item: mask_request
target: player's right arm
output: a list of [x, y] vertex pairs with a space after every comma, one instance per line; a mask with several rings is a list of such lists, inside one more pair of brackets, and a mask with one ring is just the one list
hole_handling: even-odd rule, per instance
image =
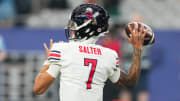
[[124, 88], [132, 88], [136, 86], [139, 76], [140, 72], [141, 68], [140, 70], [141, 63], [141, 59], [142, 49], [138, 48], [135, 48], [133, 53], [133, 57], [131, 66], [128, 73], [126, 73], [122, 71], [120, 71], [120, 77], [117, 83], [116, 84]]
[[122, 71], [120, 71], [120, 77], [116, 84], [122, 87], [126, 88], [130, 88], [135, 87], [139, 78], [140, 72], [141, 68], [140, 70], [141, 62], [142, 48], [143, 46], [144, 38], [148, 30], [146, 30], [143, 34], [143, 26], [141, 27], [139, 33], [138, 30], [137, 25], [135, 25], [135, 32], [133, 32], [130, 26], [128, 26], [130, 31], [131, 31], [132, 36], [131, 38], [127, 37], [126, 37], [129, 42], [133, 45], [134, 49], [132, 61], [130, 68], [128, 73], [126, 73]]

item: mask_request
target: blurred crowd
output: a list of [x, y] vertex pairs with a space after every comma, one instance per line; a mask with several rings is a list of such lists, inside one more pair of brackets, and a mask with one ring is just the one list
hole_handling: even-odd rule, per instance
[[152, 26], [156, 28], [171, 28], [175, 29], [179, 28], [180, 24], [179, 21], [180, 14], [177, 12], [180, 11], [179, 4], [180, 4], [179, 0], [149, 0], [151, 1], [145, 0], [139, 0], [135, 1], [131, 0], [75, 0], [22, 0], [0, 0], [0, 26], [5, 27], [10, 27], [14, 26], [19, 27], [31, 27], [35, 28], [40, 27], [58, 27], [58, 28], [62, 27], [66, 24], [69, 17], [68, 13], [69, 14], [73, 8], [82, 3], [88, 2], [95, 3], [95, 2], [101, 5], [108, 10], [108, 11], [111, 15], [112, 21], [112, 23], [116, 22], [120, 22], [129, 21], [129, 17], [134, 15], [136, 13], [140, 13], [145, 18], [145, 22]]
[[73, 8], [82, 3], [87, 3], [85, 2], [93, 3], [97, 2], [100, 4], [104, 5], [105, 8], [110, 12], [112, 16], [116, 17], [119, 15], [119, 11], [118, 8], [121, 1], [122, 0], [110, 0], [112, 1], [107, 0], [103, 0], [99, 1], [95, 0], [76, 0], [78, 1], [70, 0], [0, 0], [0, 25], [2, 27], [52, 27], [59, 28], [64, 26], [67, 22], [69, 14]]

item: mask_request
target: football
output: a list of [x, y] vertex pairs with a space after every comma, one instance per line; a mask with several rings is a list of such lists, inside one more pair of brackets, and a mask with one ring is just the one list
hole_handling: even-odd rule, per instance
[[143, 33], [147, 28], [149, 30], [145, 36], [144, 43], [143, 44], [144, 46], [153, 44], [155, 41], [155, 37], [153, 32], [151, 28], [147, 25], [141, 22], [130, 22], [132, 23], [128, 23], [125, 28], [125, 32], [129, 38], [130, 37], [132, 36], [130, 31], [128, 27], [129, 24], [133, 30], [134, 32], [135, 30], [134, 24], [136, 24], [138, 28], [138, 31], [140, 31], [141, 26], [145, 26], [144, 27]]

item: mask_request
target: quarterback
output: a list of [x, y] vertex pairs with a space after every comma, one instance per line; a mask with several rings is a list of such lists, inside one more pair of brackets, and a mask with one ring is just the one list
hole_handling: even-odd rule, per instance
[[143, 33], [143, 25], [139, 31], [135, 24], [135, 30], [134, 32], [130, 26], [128, 27], [132, 34], [132, 38], [126, 37], [126, 38], [133, 46], [134, 50], [133, 54], [132, 63], [130, 69], [128, 73], [126, 73], [120, 70], [118, 56], [116, 52], [112, 50], [95, 44], [99, 37], [100, 37], [107, 33], [109, 24], [108, 25], [109, 15], [105, 9], [95, 4], [82, 4], [74, 9], [72, 13], [68, 23], [65, 29], [66, 38], [70, 39], [68, 43], [63, 42], [55, 43], [51, 40], [49, 49], [45, 43], [44, 45], [47, 55], [47, 60], [45, 60], [43, 67], [36, 77], [34, 85], [34, 92], [37, 94], [41, 94], [45, 92], [57, 77], [60, 79], [60, 87], [59, 92], [60, 101], [103, 101], [103, 89], [105, 81], [109, 79], [114, 83], [122, 87], [135, 87], [138, 79], [139, 78], [141, 59], [142, 50], [144, 38], [148, 30]]

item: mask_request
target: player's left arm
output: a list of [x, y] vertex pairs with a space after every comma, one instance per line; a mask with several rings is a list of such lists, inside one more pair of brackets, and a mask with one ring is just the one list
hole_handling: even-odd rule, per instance
[[44, 44], [45, 51], [46, 49], [47, 59], [43, 67], [38, 74], [35, 79], [34, 85], [34, 89], [33, 89], [35, 94], [39, 94], [37, 95], [42, 94], [49, 88], [49, 87], [55, 79], [54, 77], [50, 75], [47, 71], [49, 69], [49, 65], [47, 60], [48, 60], [49, 53], [52, 47], [53, 42], [54, 41], [50, 40], [50, 46], [49, 50], [46, 44]]

